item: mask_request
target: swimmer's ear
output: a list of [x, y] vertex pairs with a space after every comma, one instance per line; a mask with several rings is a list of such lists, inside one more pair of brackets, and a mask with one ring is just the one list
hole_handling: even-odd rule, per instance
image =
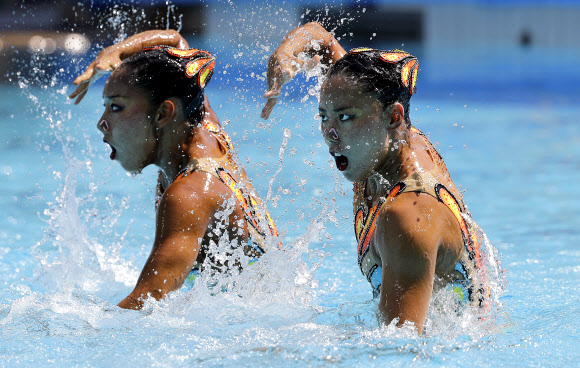
[[390, 107], [386, 109], [387, 119], [387, 129], [394, 129], [398, 128], [401, 124], [405, 122], [404, 119], [404, 107], [398, 102], [394, 102]]
[[159, 106], [156, 112], [154, 122], [159, 129], [164, 126], [174, 119], [176, 115], [177, 111], [175, 102], [169, 99], [162, 102]]

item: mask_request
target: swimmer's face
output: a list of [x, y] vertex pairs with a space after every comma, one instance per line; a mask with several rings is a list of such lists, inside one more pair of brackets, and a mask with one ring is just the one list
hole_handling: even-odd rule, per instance
[[388, 152], [386, 114], [382, 105], [374, 96], [364, 93], [346, 77], [340, 74], [331, 77], [323, 83], [321, 91], [319, 110], [321, 121], [321, 129], [325, 142], [329, 148], [329, 152], [334, 159], [337, 167], [349, 181], [361, 181], [373, 174], [386, 161]]
[[153, 117], [153, 110], [146, 95], [140, 90], [132, 86], [128, 82], [127, 73], [121, 68], [112, 73], [105, 85], [103, 95], [105, 110], [97, 125], [98, 129], [102, 131], [104, 135], [103, 140], [111, 146], [112, 152], [110, 156], [111, 160], [118, 160], [125, 170], [132, 172], [138, 172], [150, 164], [154, 162], [157, 144], [154, 127], [152, 123]]

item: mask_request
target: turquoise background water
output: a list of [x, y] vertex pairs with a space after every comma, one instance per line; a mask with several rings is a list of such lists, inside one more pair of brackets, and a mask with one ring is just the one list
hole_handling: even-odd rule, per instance
[[[580, 245], [580, 129], [578, 125], [580, 94], [576, 65], [580, 57], [572, 50], [549, 50], [563, 57], [558, 67], [562, 77], [555, 79], [539, 61], [546, 50], [526, 49], [506, 50], [502, 59], [481, 58], [472, 50], [441, 49], [441, 54], [423, 58], [417, 47], [422, 67], [417, 95], [413, 97], [411, 118], [438, 146], [456, 183], [461, 185], [469, 209], [501, 254], [507, 281], [501, 308], [488, 323], [477, 322], [469, 312], [459, 317], [445, 310], [445, 295], [433, 303], [425, 336], [419, 337], [407, 330], [377, 324], [371, 292], [356, 263], [351, 210], [351, 187], [338, 174], [319, 136], [314, 81], [300, 76], [267, 122], [259, 120], [264, 86], [261, 76], [268, 52], [234, 48], [225, 42], [202, 45], [218, 55], [218, 67], [207, 93], [238, 149], [239, 155], [262, 198], [266, 198], [287, 247], [285, 252], [275, 250], [235, 280], [229, 291], [215, 295], [201, 283], [188, 292], [176, 292], [162, 302], [151, 302], [140, 312], [120, 310], [114, 306], [131, 290], [151, 247], [154, 231], [155, 169], [149, 168], [135, 178], [128, 177], [117, 163], [109, 161], [109, 149], [94, 126], [102, 113], [101, 84], [97, 83], [79, 107], [67, 100], [71, 80], [89, 61], [59, 59], [50, 74], [39, 72], [36, 79], [15, 78], [19, 85], [0, 85], [0, 209], [0, 366], [17, 366], [217, 366], [577, 366], [578, 352]], [[24, 65], [35, 65], [36, 57], [27, 54], [21, 57]], [[471, 55], [457, 64], [456, 55]]]

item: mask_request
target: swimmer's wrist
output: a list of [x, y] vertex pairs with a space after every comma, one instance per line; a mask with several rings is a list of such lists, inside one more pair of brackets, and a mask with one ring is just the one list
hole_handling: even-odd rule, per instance
[[343, 55], [344, 51], [332, 33], [328, 32], [323, 26], [316, 22], [311, 22], [295, 29], [286, 35], [275, 53], [277, 55], [297, 57], [302, 53], [304, 53], [311, 57], [315, 55], [322, 57], [325, 63], [329, 63], [335, 61]]
[[122, 61], [123, 60], [141, 51], [147, 47], [165, 45], [184, 49], [189, 47], [186, 40], [176, 30], [152, 30], [143, 32], [133, 35], [122, 41], [108, 48], [113, 48], [109, 51], [116, 53]]

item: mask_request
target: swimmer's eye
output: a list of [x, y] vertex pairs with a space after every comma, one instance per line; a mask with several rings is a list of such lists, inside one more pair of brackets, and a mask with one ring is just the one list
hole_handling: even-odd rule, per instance
[[[122, 110], [124, 108], [121, 106], [114, 103], [110, 105], [112, 113], [113, 112], [118, 112]], [[106, 108], [107, 108], [107, 104], [105, 103], [102, 105]]]
[[345, 121], [350, 119], [354, 117], [354, 115], [340, 114], [339, 117], [340, 121]]
[[319, 113], [318, 115], [322, 122], [324, 122], [328, 121], [328, 117], [326, 115], [322, 114]]

